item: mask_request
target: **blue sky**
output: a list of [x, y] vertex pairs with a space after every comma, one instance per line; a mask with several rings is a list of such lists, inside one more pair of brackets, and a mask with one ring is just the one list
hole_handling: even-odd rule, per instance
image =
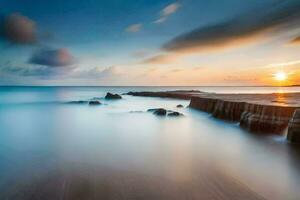
[[[41, 1], [31, 0], [0, 0], [0, 27], [2, 31], [0, 41], [0, 84], [5, 85], [17, 84], [26, 85], [259, 85], [272, 84], [272, 74], [279, 70], [284, 70], [290, 75], [290, 83], [297, 84], [298, 63], [300, 59], [297, 53], [299, 49], [297, 42], [291, 43], [300, 33], [297, 23], [300, 18], [297, 14], [300, 9], [299, 0], [253, 0], [249, 1], [231, 0], [177, 0], [87, 0], [83, 1], [75, 0], [45, 0]], [[282, 63], [288, 63], [284, 69]], [[262, 73], [267, 75], [261, 78]]]

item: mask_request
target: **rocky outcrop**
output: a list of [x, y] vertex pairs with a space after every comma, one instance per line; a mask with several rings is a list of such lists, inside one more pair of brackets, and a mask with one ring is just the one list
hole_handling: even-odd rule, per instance
[[215, 117], [220, 119], [227, 120], [235, 122], [240, 122], [240, 126], [252, 132], [270, 133], [274, 133], [278, 134], [282, 133], [286, 129], [296, 107], [288, 107], [268, 105], [263, 105], [252, 103], [241, 102], [235, 101], [228, 101], [220, 99], [209, 98], [201, 97], [192, 97], [189, 107], [210, 113]]
[[129, 95], [138, 96], [157, 97], [161, 97], [185, 99], [191, 99], [189, 107], [210, 113], [217, 118], [234, 122], [239, 122], [240, 126], [241, 127], [250, 131], [255, 132], [277, 134], [282, 134], [288, 127], [288, 139], [292, 142], [300, 142], [300, 133], [300, 111], [295, 112], [295, 110], [300, 109], [300, 93], [283, 93], [261, 94], [226, 94], [208, 93], [192, 90], [194, 91], [177, 91], [155, 92], [130, 92]]
[[109, 100], [113, 100], [122, 99], [122, 97], [118, 94], [113, 94], [109, 92], [108, 92], [105, 97], [105, 99]]
[[181, 104], [179, 104], [175, 107], [180, 108], [182, 108], [185, 107]]
[[300, 109], [297, 109], [294, 113], [293, 117], [290, 121], [288, 125], [288, 131], [287, 138], [290, 142], [295, 143], [300, 143]]
[[149, 109], [146, 111], [151, 112], [154, 114], [158, 116], [166, 116], [166, 115], [171, 117], [182, 116], [183, 116], [183, 114], [176, 111], [168, 110], [167, 110], [163, 108], [156, 108], [152, 109]]
[[170, 111], [172, 112], [168, 112], [167, 116], [174, 117], [181, 116], [184, 114], [174, 111]]
[[91, 100], [93, 101], [89, 101], [89, 105], [101, 105], [101, 102], [96, 100]]
[[178, 91], [171, 91], [169, 92], [129, 92], [125, 94], [128, 95], [134, 96], [151, 97], [155, 97], [168, 98], [185, 99], [190, 99], [190, 95], [187, 95], [193, 92], [194, 93], [201, 93], [198, 91], [184, 91], [186, 92]]
[[160, 116], [165, 116], [167, 114], [167, 110], [163, 108], [157, 108], [153, 109], [148, 109], [148, 112], [153, 112], [153, 114]]
[[291, 107], [286, 107], [267, 105], [262, 105], [246, 103], [244, 109], [244, 111], [241, 116], [240, 122], [240, 126], [252, 132], [269, 133], [274, 133], [279, 134], [283, 133], [286, 128], [287, 128], [289, 120], [291, 119], [295, 108]]
[[71, 101], [67, 103], [69, 104], [86, 104], [90, 103], [87, 101], [79, 100], [77, 101]]

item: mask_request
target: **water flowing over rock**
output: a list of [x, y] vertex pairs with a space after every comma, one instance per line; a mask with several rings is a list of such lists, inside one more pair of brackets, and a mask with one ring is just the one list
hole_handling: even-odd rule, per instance
[[290, 121], [288, 127], [288, 133], [287, 138], [290, 142], [295, 143], [300, 143], [300, 109], [297, 109], [294, 113], [293, 117]]
[[190, 107], [210, 113], [215, 117], [221, 119], [227, 120], [235, 122], [240, 122], [240, 126], [252, 132], [273, 133], [280, 134], [287, 128], [289, 120], [292, 116], [295, 109], [294, 107], [287, 107], [268, 105], [262, 105], [251, 103], [242, 102], [234, 101], [227, 101], [220, 99], [207, 98], [197, 97], [191, 97]]
[[240, 126], [241, 127], [250, 131], [255, 132], [273, 134], [283, 134], [288, 127], [288, 139], [293, 142], [299, 142], [300, 112], [298, 111], [294, 113], [295, 109], [300, 109], [300, 93], [282, 93], [260, 94], [227, 94], [207, 93], [199, 91], [188, 90], [186, 91], [177, 91], [155, 92], [130, 92], [129, 95], [137, 96], [158, 97], [162, 97], [182, 99], [190, 99], [189, 107], [209, 113], [216, 118], [235, 122], [239, 122]]

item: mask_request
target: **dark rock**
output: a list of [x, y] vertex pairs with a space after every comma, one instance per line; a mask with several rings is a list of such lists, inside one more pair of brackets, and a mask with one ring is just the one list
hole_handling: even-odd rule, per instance
[[89, 105], [101, 105], [101, 102], [100, 101], [92, 100], [93, 101], [89, 101]]
[[300, 109], [297, 109], [294, 113], [294, 114], [288, 125], [288, 131], [287, 138], [290, 142], [295, 143], [300, 143]]
[[179, 108], [183, 108], [184, 106], [180, 104], [179, 104], [175, 107]]
[[67, 102], [70, 104], [86, 104], [89, 102], [87, 101], [80, 100], [78, 101], [73, 101]]
[[152, 108], [154, 109], [149, 109], [146, 111], [150, 112], [154, 112], [161, 109], [165, 109], [163, 108]]
[[168, 112], [164, 109], [157, 109], [157, 110], [153, 112], [153, 114], [161, 116], [165, 116], [167, 113]]
[[[155, 97], [168, 98], [185, 99], [189, 99], [191, 98], [189, 93], [190, 91], [185, 92], [181, 91], [176, 91], [158, 92], [148, 92], [144, 91], [146, 92], [128, 92], [127, 95], [135, 96], [150, 97]], [[194, 90], [193, 92], [195, 92]]]
[[285, 129], [287, 128], [289, 120], [292, 116], [295, 109], [294, 107], [267, 105], [235, 101], [231, 101], [213, 98], [205, 97], [192, 97], [189, 107], [204, 111], [210, 113], [215, 117], [220, 119], [227, 120], [235, 122], [240, 122], [240, 127], [244, 128], [252, 132], [282, 134]]
[[118, 94], [113, 94], [109, 92], [108, 92], [105, 97], [105, 99], [114, 100], [118, 99], [122, 99], [122, 97]]
[[146, 110], [149, 112], [153, 112], [153, 114], [161, 116], [165, 116], [167, 114], [167, 110], [163, 108], [156, 108], [154, 109], [150, 109]]
[[168, 116], [181, 116], [184, 114], [174, 111], [172, 111], [168, 113]]

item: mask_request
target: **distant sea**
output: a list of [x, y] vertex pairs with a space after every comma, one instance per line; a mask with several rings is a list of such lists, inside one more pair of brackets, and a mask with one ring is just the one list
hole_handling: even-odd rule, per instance
[[125, 93], [131, 91], [157, 91], [180, 90], [197, 90], [205, 92], [220, 93], [287, 93], [300, 92], [300, 86], [290, 87], [264, 87], [232, 86], [188, 86], [190, 87], [182, 86], [173, 86], [165, 87], [167, 86], [156, 87], [144, 86], [136, 87], [122, 86], [118, 87], [102, 86], [95, 86], [91, 87], [87, 86], [0, 86], [0, 103], [3, 102], [33, 101], [42, 101], [46, 102], [60, 100], [73, 100], [80, 97], [83, 98], [89, 98], [95, 95], [102, 95], [106, 92], [109, 91], [117, 93]]

